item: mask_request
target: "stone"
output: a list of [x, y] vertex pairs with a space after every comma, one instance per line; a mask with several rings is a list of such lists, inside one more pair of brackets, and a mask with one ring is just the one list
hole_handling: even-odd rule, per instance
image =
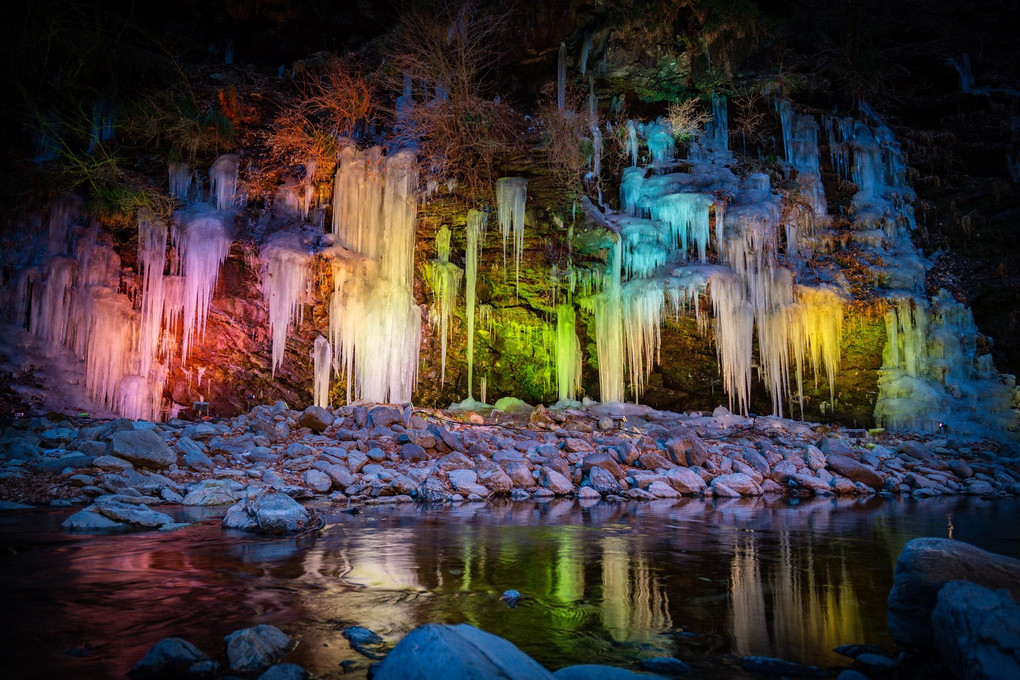
[[768, 476], [774, 481], [784, 485], [788, 478], [798, 473], [798, 468], [793, 462], [786, 460], [781, 460], [773, 468], [771, 474]]
[[831, 454], [826, 457], [826, 467], [854, 482], [860, 482], [875, 490], [881, 490], [885, 482], [885, 477], [872, 468], [847, 456], [835, 454]]
[[931, 619], [939, 591], [949, 581], [964, 579], [993, 590], [1005, 587], [1015, 599], [1020, 599], [1020, 560], [988, 552], [961, 541], [938, 538], [917, 538], [908, 542], [901, 552], [896, 564], [893, 583], [888, 602], [888, 626], [895, 640], [903, 644], [916, 647], [930, 647], [933, 643]]
[[257, 673], [273, 665], [287, 653], [293, 646], [291, 638], [273, 625], [262, 624], [250, 628], [234, 631], [225, 637], [229, 666], [232, 671], [239, 673]]
[[812, 471], [816, 471], [825, 467], [826, 463], [825, 455], [817, 448], [810, 445], [804, 448], [803, 457], [805, 462]]
[[240, 436], [229, 438], [218, 437], [211, 440], [208, 445], [209, 453], [213, 455], [221, 454], [228, 457], [239, 456], [252, 452], [257, 446], [253, 434], [245, 434]]
[[991, 483], [983, 480], [972, 479], [964, 488], [963, 493], [967, 495], [983, 496], [995, 494], [995, 489]]
[[308, 511], [296, 501], [283, 492], [271, 491], [273, 492], [260, 492], [250, 498], [240, 501], [228, 510], [223, 521], [223, 528], [236, 529], [270, 535], [283, 535], [297, 533], [307, 526], [310, 516]]
[[959, 459], [953, 459], [948, 464], [950, 469], [959, 479], [964, 480], [968, 479], [974, 476], [974, 471], [970, 465], [966, 461]]
[[354, 484], [355, 480], [354, 476], [346, 466], [338, 463], [321, 463], [319, 469], [329, 477], [332, 483], [333, 488], [340, 490], [344, 489]]
[[174, 523], [173, 518], [166, 514], [149, 509], [145, 504], [137, 504], [108, 500], [97, 501], [93, 507], [101, 514], [114, 521], [136, 527], [153, 529]]
[[731, 474], [721, 475], [712, 480], [711, 487], [713, 491], [716, 495], [727, 497], [748, 496], [758, 496], [763, 495], [763, 491], [759, 485], [755, 483], [753, 479], [747, 475], [742, 473], [733, 473]]
[[429, 457], [425, 449], [420, 445], [413, 443], [406, 443], [401, 446], [400, 455], [401, 460], [404, 461], [413, 463], [428, 460]]
[[679, 498], [681, 494], [669, 484], [662, 481], [654, 481], [645, 489], [654, 496], [658, 498]]
[[937, 602], [932, 615], [933, 638], [943, 662], [956, 677], [977, 680], [991, 680], [1001, 678], [1020, 678], [1020, 607], [1003, 589], [997, 592], [968, 581], [956, 580], [948, 582], [938, 593]]
[[318, 406], [313, 405], [304, 410], [298, 420], [298, 424], [302, 427], [306, 427], [310, 429], [315, 433], [320, 433], [333, 424], [334, 418], [328, 409]]
[[474, 462], [461, 452], [451, 452], [438, 460], [435, 466], [440, 470], [447, 472], [459, 469], [474, 469]]
[[333, 482], [329, 476], [320, 470], [314, 469], [310, 469], [304, 472], [303, 478], [306, 486], [313, 491], [317, 493], [325, 493], [331, 490]]
[[690, 671], [691, 667], [679, 659], [672, 657], [654, 657], [656, 658], [645, 659], [641, 661], [642, 668], [651, 672], [669, 675], [678, 675], [686, 673]]
[[615, 476], [604, 467], [599, 466], [597, 467], [591, 467], [588, 472], [588, 486], [602, 496], [613, 494], [619, 494], [622, 489], [621, 485]]
[[821, 452], [827, 456], [832, 455], [838, 455], [852, 457], [855, 455], [852, 447], [841, 438], [834, 436], [826, 436], [816, 446]]
[[308, 680], [309, 676], [307, 672], [302, 666], [295, 664], [277, 664], [268, 668], [265, 672], [258, 676], [258, 680]]
[[696, 466], [702, 466], [708, 458], [709, 453], [703, 441], [693, 434], [687, 434], [680, 437], [668, 440], [666, 444], [666, 450], [674, 461], [679, 465]]
[[79, 531], [86, 532], [126, 528], [126, 524], [112, 520], [99, 512], [97, 508], [93, 505], [71, 515], [62, 522], [61, 528], [68, 531]]
[[483, 680], [550, 680], [553, 675], [507, 640], [465, 624], [452, 625], [426, 624], [415, 629], [402, 639], [378, 666], [372, 680]]
[[884, 655], [869, 653], [864, 653], [857, 656], [854, 660], [853, 665], [854, 669], [859, 671], [865, 674], [869, 677], [882, 677], [895, 674], [898, 664], [894, 659]]
[[366, 454], [359, 450], [352, 450], [348, 452], [347, 460], [347, 464], [352, 473], [358, 473], [369, 460]]
[[767, 477], [770, 472], [770, 466], [764, 456], [754, 449], [746, 446], [742, 448], [741, 455], [755, 471], [755, 472], [763, 477]]
[[932, 462], [934, 458], [932, 453], [924, 443], [913, 440], [905, 440], [896, 448], [896, 453], [902, 453], [915, 459], [927, 463]]
[[504, 469], [513, 482], [514, 487], [521, 488], [529, 488], [534, 487], [536, 483], [529, 466], [524, 461], [512, 460], [507, 462]]
[[608, 472], [617, 480], [621, 480], [625, 478], [625, 473], [617, 462], [614, 457], [604, 452], [596, 452], [585, 456], [582, 461], [582, 469], [584, 474], [589, 474], [592, 467], [598, 467]]
[[593, 488], [589, 486], [581, 486], [577, 491], [577, 497], [582, 500], [588, 501], [593, 500], [598, 500], [602, 498], [601, 494]]
[[204, 480], [191, 488], [184, 498], [183, 504], [187, 506], [207, 506], [228, 505], [236, 502], [240, 497], [237, 487], [238, 483], [231, 480]]
[[420, 484], [416, 492], [417, 501], [427, 503], [441, 503], [446, 501], [450, 498], [450, 494], [446, 490], [440, 480], [434, 477], [429, 477]]
[[568, 495], [574, 492], [573, 484], [564, 476], [549, 466], [543, 466], [540, 471], [540, 482], [542, 486], [548, 489], [558, 496]]
[[297, 459], [305, 457], [313, 457], [317, 454], [317, 450], [313, 447], [302, 442], [295, 442], [290, 444], [285, 448], [284, 453], [285, 457], [291, 459]]
[[492, 493], [505, 493], [510, 491], [513, 487], [513, 481], [499, 465], [489, 463], [484, 466], [480, 464], [478, 468], [478, 481], [489, 489]]
[[645, 453], [639, 457], [638, 461], [645, 470], [656, 470], [663, 469], [668, 470], [673, 468], [675, 465], [664, 457], [656, 453]]
[[214, 468], [214, 464], [211, 458], [200, 450], [192, 450], [184, 454], [183, 463], [188, 467], [196, 471], [210, 471]]
[[161, 640], [151, 647], [144, 656], [129, 672], [132, 677], [184, 676], [193, 664], [208, 661], [208, 656], [190, 642], [181, 638], [172, 637]]
[[160, 469], [168, 467], [172, 464], [177, 462], [177, 456], [167, 445], [161, 436], [151, 430], [131, 430], [116, 432], [111, 436], [107, 450], [107, 454], [121, 458], [141, 467]]
[[448, 472], [448, 478], [455, 491], [458, 490], [460, 485], [468, 484], [475, 485], [477, 482], [477, 474], [474, 470], [468, 469], [457, 469]]
[[402, 410], [389, 406], [378, 406], [371, 409], [368, 413], [368, 419], [366, 423], [367, 427], [377, 427], [388, 428], [394, 424], [399, 424], [406, 425], [406, 421]]
[[694, 471], [689, 468], [683, 467], [678, 467], [668, 471], [665, 476], [668, 483], [681, 494], [688, 495], [696, 495], [704, 492], [707, 487], [707, 485], [703, 478]]
[[93, 461], [93, 466], [108, 471], [120, 471], [134, 468], [132, 463], [119, 457], [108, 455], [97, 456]]

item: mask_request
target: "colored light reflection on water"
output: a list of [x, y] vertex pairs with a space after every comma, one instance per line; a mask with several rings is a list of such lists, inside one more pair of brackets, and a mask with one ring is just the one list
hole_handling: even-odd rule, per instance
[[[795, 505], [747, 500], [662, 502], [582, 505], [578, 502], [475, 504], [443, 509], [367, 508], [355, 516], [323, 509], [332, 522], [317, 536], [294, 539], [262, 539], [221, 531], [217, 521], [202, 522], [173, 534], [78, 536], [59, 532], [66, 510], [0, 514], [0, 616], [10, 624], [0, 646], [16, 677], [122, 677], [153, 643], [167, 636], [185, 637], [213, 656], [223, 655], [223, 636], [238, 628], [269, 622], [301, 641], [288, 660], [303, 664], [317, 677], [339, 677], [342, 660], [358, 664], [353, 677], [364, 676], [368, 660], [351, 650], [339, 631], [346, 625], [366, 626], [393, 643], [414, 627], [427, 622], [467, 623], [508, 638], [551, 670], [583, 661], [633, 667], [643, 658], [672, 654], [694, 665], [702, 677], [743, 676], [733, 665], [734, 656], [767, 655], [824, 666], [844, 662], [830, 650], [841, 643], [868, 642], [892, 646], [884, 619], [894, 563], [903, 545], [914, 536], [951, 536], [1002, 553], [1020, 557], [1019, 503], [956, 498], [921, 501], [813, 501]], [[498, 597], [509, 588], [525, 595], [519, 607], [509, 609]]]

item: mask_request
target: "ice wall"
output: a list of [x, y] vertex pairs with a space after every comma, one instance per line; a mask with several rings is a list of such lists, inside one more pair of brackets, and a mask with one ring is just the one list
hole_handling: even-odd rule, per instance
[[386, 157], [380, 146], [361, 152], [353, 147], [344, 147], [336, 179], [333, 231], [336, 243], [326, 254], [331, 260], [334, 288], [330, 303], [329, 339], [347, 383], [348, 397], [373, 402], [405, 403], [410, 401], [417, 378], [422, 316], [413, 296], [413, 253], [417, 211], [417, 167], [414, 151], [402, 150]]
[[229, 254], [232, 237], [224, 216], [201, 208], [195, 208], [176, 215], [172, 231], [172, 240], [178, 253], [176, 274], [182, 276], [181, 305], [181, 325], [182, 329], [181, 352], [182, 362], [187, 363], [193, 342], [200, 342], [204, 336], [208, 314], [219, 275], [220, 267]]

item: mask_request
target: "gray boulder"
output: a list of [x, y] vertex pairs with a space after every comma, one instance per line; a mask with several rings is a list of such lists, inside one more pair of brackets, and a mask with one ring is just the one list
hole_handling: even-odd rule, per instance
[[557, 495], [561, 496], [573, 493], [574, 489], [573, 484], [562, 474], [549, 466], [543, 466], [540, 471], [540, 481], [542, 486], [548, 489]]
[[554, 676], [507, 640], [465, 624], [452, 625], [426, 624], [415, 629], [401, 640], [379, 665], [373, 676], [374, 680], [494, 680], [551, 680]]
[[962, 580], [948, 582], [940, 591], [932, 618], [935, 645], [943, 661], [956, 677], [962, 680], [992, 680], [1000, 678], [1020, 678], [1020, 606], [1004, 591], [994, 592], [982, 586]]
[[181, 638], [172, 637], [161, 640], [151, 647], [145, 655], [130, 671], [132, 677], [172, 676], [178, 677], [186, 674], [192, 665], [209, 660], [207, 655], [190, 642]]
[[173, 518], [169, 515], [152, 510], [145, 505], [106, 500], [98, 502], [94, 506], [96, 510], [110, 520], [135, 527], [151, 529], [160, 528], [174, 523]]
[[742, 473], [733, 473], [731, 474], [721, 475], [712, 480], [711, 487], [713, 491], [716, 495], [727, 497], [748, 496], [758, 496], [763, 495], [763, 491], [759, 485], [755, 483], [753, 479], [746, 474]]
[[309, 512], [299, 503], [283, 492], [261, 492], [247, 499], [240, 501], [228, 510], [223, 521], [223, 527], [270, 535], [283, 535], [297, 533], [307, 526], [310, 516]]
[[200, 450], [189, 450], [184, 456], [184, 464], [189, 468], [196, 471], [209, 471], [213, 469], [214, 465], [212, 459]]
[[332, 479], [325, 473], [316, 469], [309, 469], [304, 474], [304, 481], [308, 488], [317, 493], [324, 493], [328, 491], [332, 488]]
[[300, 426], [309, 428], [316, 433], [320, 433], [328, 427], [334, 422], [334, 416], [325, 408], [313, 405], [308, 407], [302, 414], [298, 421]]
[[235, 631], [225, 637], [229, 666], [232, 671], [240, 673], [255, 673], [266, 669], [274, 664], [293, 648], [292, 640], [275, 626], [264, 624]]
[[623, 490], [616, 477], [609, 471], [603, 467], [591, 467], [588, 473], [588, 485], [602, 496], [616, 494], [618, 494]]
[[73, 514], [62, 522], [61, 528], [67, 531], [77, 531], [86, 532], [101, 531], [126, 528], [126, 524], [111, 519], [99, 512], [95, 505], [93, 505]]
[[272, 666], [259, 676], [257, 680], [308, 680], [309, 675], [305, 669], [299, 665], [295, 664], [277, 664]]
[[853, 481], [862, 483], [877, 491], [882, 489], [885, 479], [882, 475], [872, 468], [859, 462], [848, 456], [836, 454], [829, 454], [826, 459], [827, 468]]
[[191, 489], [184, 497], [183, 504], [187, 506], [207, 506], [228, 505], [237, 501], [240, 496], [237, 488], [240, 484], [232, 480], [204, 480]]
[[919, 647], [930, 647], [934, 644], [931, 620], [939, 592], [947, 582], [963, 579], [991, 589], [1006, 588], [1015, 599], [1020, 599], [1020, 560], [988, 552], [963, 542], [939, 538], [919, 538], [909, 541], [901, 552], [895, 567], [894, 582], [888, 601], [888, 626], [895, 640], [905, 645]]
[[161, 436], [152, 430], [127, 430], [112, 433], [106, 454], [121, 458], [141, 467], [156, 469], [166, 468], [177, 461], [177, 456], [167, 445]]

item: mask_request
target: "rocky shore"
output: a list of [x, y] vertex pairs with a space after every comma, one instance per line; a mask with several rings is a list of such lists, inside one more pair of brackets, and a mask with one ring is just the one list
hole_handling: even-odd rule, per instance
[[832, 427], [773, 417], [741, 417], [721, 407], [711, 414], [662, 412], [634, 405], [595, 405], [557, 410], [540, 407], [522, 414], [430, 411], [386, 405], [291, 410], [283, 403], [255, 407], [247, 415], [213, 421], [157, 423], [124, 419], [100, 422], [55, 416], [15, 420], [0, 436], [0, 499], [8, 509], [25, 505], [86, 506], [64, 523], [72, 530], [135, 528], [170, 530], [180, 526], [153, 505], [224, 506], [225, 526], [271, 533], [291, 533], [313, 528], [314, 518], [298, 501], [317, 499], [343, 504], [483, 502], [496, 497], [539, 500], [560, 497], [607, 501], [780, 495], [795, 497], [886, 494], [919, 498], [958, 494], [988, 497], [1020, 494], [1020, 457], [1013, 445], [962, 441], [949, 436], [897, 434]]

